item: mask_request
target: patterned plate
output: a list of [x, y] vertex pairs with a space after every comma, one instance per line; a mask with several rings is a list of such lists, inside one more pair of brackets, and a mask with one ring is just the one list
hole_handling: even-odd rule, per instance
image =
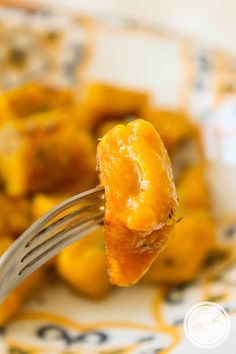
[[[218, 219], [219, 241], [235, 248], [236, 230], [236, 154], [236, 101], [234, 95], [236, 62], [234, 58], [219, 51], [177, 36], [150, 25], [137, 23], [128, 19], [108, 18], [102, 16], [95, 18], [72, 17], [45, 11], [30, 11], [0, 8], [0, 89], [2, 90], [33, 78], [45, 80], [60, 85], [77, 85], [83, 80], [103, 80], [133, 87], [148, 89], [152, 94], [152, 99], [161, 106], [186, 109], [197, 120], [202, 128], [205, 148], [209, 164], [209, 177], [215, 202], [215, 214]], [[233, 259], [228, 260], [215, 260], [213, 265], [208, 266], [194, 283], [169, 289], [143, 284], [125, 289], [115, 289], [104, 301], [94, 302], [83, 299], [68, 289], [59, 281], [51, 280], [49, 285], [34, 297], [14, 319], [0, 331], [0, 353], [23, 354], [62, 354], [82, 353], [119, 354], [123, 353], [142, 354], [172, 353], [177, 354], [197, 354], [204, 350], [188, 342], [183, 330], [184, 317], [191, 306], [201, 301], [211, 301], [221, 304], [230, 316], [231, 330], [228, 338], [221, 346], [212, 349], [212, 353], [235, 354], [233, 334], [236, 330], [236, 323], [234, 314], [236, 310], [236, 267]]]

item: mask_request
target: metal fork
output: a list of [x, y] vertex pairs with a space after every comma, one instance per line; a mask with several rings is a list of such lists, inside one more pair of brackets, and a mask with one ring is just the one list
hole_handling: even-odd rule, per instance
[[[53, 209], [48, 213], [33, 224], [7, 249], [0, 259], [0, 304], [4, 301], [10, 292], [26, 278], [38, 268], [66, 247], [76, 241], [80, 239], [90, 232], [94, 230], [103, 222], [104, 214], [104, 189], [100, 186], [75, 196], [66, 200]], [[72, 211], [69, 210], [73, 207]]]

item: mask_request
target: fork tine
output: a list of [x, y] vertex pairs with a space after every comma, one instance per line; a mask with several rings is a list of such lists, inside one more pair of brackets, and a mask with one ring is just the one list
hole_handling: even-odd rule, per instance
[[37, 257], [41, 250], [42, 252], [47, 248], [52, 247], [53, 245], [58, 243], [58, 241], [65, 239], [68, 233], [75, 230], [77, 228], [88, 222], [92, 221], [104, 215], [104, 211], [103, 210], [99, 210], [94, 213], [89, 214], [89, 216], [84, 216], [83, 218], [67, 227], [66, 227], [53, 235], [52, 237], [48, 238], [44, 241], [33, 248], [27, 253], [24, 256], [21, 260], [21, 264], [22, 263], [26, 260], [30, 261], [29, 256], [31, 258], [35, 256]]
[[[39, 219], [18, 238], [0, 258], [0, 303], [4, 301], [7, 295], [23, 280], [35, 270], [68, 245], [81, 238], [91, 231], [97, 228], [99, 223], [103, 222], [103, 213], [100, 205], [104, 190], [102, 187], [97, 187], [68, 199], [54, 208], [47, 214]], [[78, 211], [78, 217], [82, 218], [83, 222], [79, 222], [71, 224], [70, 221], [74, 220], [76, 216], [73, 212], [69, 214], [65, 221], [70, 227], [66, 227], [62, 231], [63, 223], [63, 218], [58, 219], [59, 223], [57, 227], [53, 219], [71, 207], [82, 204], [80, 203], [90, 203], [87, 209], [83, 206], [78, 209], [84, 209], [81, 213]], [[34, 260], [29, 257], [26, 265], [21, 260], [24, 256], [34, 248], [39, 246], [39, 242], [47, 242], [43, 237], [44, 233], [48, 238], [50, 227], [47, 226], [51, 223], [54, 223], [52, 227], [53, 235], [58, 234], [57, 229], [64, 232], [59, 233], [59, 241], [55, 236], [50, 244], [46, 243], [34, 251], [36, 256]], [[95, 204], [97, 207], [97, 213], [92, 213], [93, 217], [89, 218], [85, 218], [86, 214], [96, 210]], [[34, 243], [28, 244], [32, 239], [34, 239]], [[41, 234], [39, 232], [44, 229]], [[25, 258], [25, 263], [28, 258]]]
[[[88, 198], [95, 198], [103, 195], [103, 187], [97, 187], [72, 197], [66, 200], [58, 205], [45, 215], [40, 218], [35, 222], [19, 237], [15, 240], [13, 245], [9, 249], [7, 253], [10, 253], [13, 258], [16, 252], [17, 254], [19, 249], [25, 249], [30, 240], [34, 238], [35, 234], [38, 234], [43, 227], [44, 227], [57, 216], [69, 208], [75, 206]], [[0, 264], [2, 267], [2, 263], [5, 263], [5, 253], [0, 259]]]
[[84, 235], [83, 232], [88, 233], [88, 229], [91, 230], [95, 225], [97, 229], [102, 221], [104, 216], [100, 215], [88, 221], [82, 225], [78, 225], [78, 226], [65, 233], [63, 238], [54, 243], [49, 247], [44, 249], [44, 251], [36, 257], [30, 261], [19, 271], [19, 275], [24, 277], [26, 272], [28, 271], [31, 273], [27, 273], [27, 277], [30, 274], [42, 264], [46, 262], [45, 259], [49, 259], [55, 255], [61, 250], [78, 240]]
[[43, 241], [48, 239], [49, 235], [53, 235], [54, 232], [66, 225], [71, 223], [71, 222], [75, 217], [82, 216], [82, 214], [86, 213], [87, 212], [93, 212], [93, 210], [97, 210], [98, 208], [103, 206], [104, 203], [102, 199], [100, 199], [93, 204], [82, 207], [77, 210], [70, 213], [58, 219], [42, 229], [26, 244], [26, 248], [31, 247], [35, 247], [43, 242]]
[[87, 191], [72, 197], [59, 204], [59, 205], [54, 208], [48, 213], [37, 221], [22, 234], [22, 236], [27, 234], [28, 241], [32, 239], [34, 236], [36, 232], [38, 232], [56, 217], [66, 210], [81, 203], [82, 202], [91, 198], [92, 199], [96, 198], [103, 195], [104, 190], [103, 187], [97, 187], [95, 188]]
[[[66, 247], [85, 236], [89, 232], [91, 232], [95, 230], [99, 227], [99, 223], [103, 222], [103, 217], [102, 217], [90, 222], [86, 225], [79, 231], [77, 228], [65, 241], [64, 239], [59, 242], [50, 249], [45, 251], [41, 256], [37, 258], [33, 261], [25, 266], [17, 275], [19, 276], [9, 283], [5, 283], [6, 278], [1, 282], [0, 286], [0, 304], [7, 297], [9, 293], [13, 290], [25, 279], [41, 266], [58, 253]], [[4, 283], [8, 285], [3, 289], [1, 288]]]
[[39, 228], [39, 230], [43, 228], [46, 225], [53, 219], [59, 215], [66, 210], [81, 203], [82, 202], [87, 201], [91, 198], [92, 199], [97, 198], [102, 196], [104, 191], [103, 187], [97, 187], [95, 188], [77, 195], [70, 198], [61, 203], [50, 211], [50, 212], [41, 218], [36, 223], [32, 225], [32, 229], [35, 224], [35, 228]]

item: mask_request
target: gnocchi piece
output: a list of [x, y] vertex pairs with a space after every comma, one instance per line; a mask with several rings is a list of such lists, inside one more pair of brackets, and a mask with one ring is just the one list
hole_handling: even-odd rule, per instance
[[90, 105], [85, 101], [79, 101], [64, 108], [63, 108], [67, 115], [67, 117], [71, 117], [69, 118], [80, 127], [83, 129], [93, 132], [94, 128], [96, 124], [97, 116], [96, 118], [96, 113]]
[[32, 214], [34, 219], [36, 220], [48, 212], [53, 208], [64, 200], [67, 199], [67, 195], [52, 195], [48, 194], [38, 193], [33, 196], [32, 205]]
[[97, 149], [97, 161], [101, 183], [105, 189], [105, 241], [109, 272], [111, 283], [122, 286], [127, 286], [138, 281], [150, 266], [165, 243], [169, 233], [175, 222], [175, 214], [177, 206], [177, 197], [169, 157], [158, 133], [150, 123], [143, 120], [135, 120], [126, 125], [118, 125], [106, 134], [101, 140]]
[[203, 165], [199, 164], [187, 169], [183, 174], [177, 186], [177, 192], [179, 199], [181, 207], [188, 210], [198, 209], [199, 208], [210, 209], [210, 203], [209, 192], [206, 180], [205, 181], [204, 170]]
[[9, 106], [5, 98], [4, 94], [1, 94], [0, 97], [0, 126], [6, 122], [7, 121], [14, 117], [16, 116]]
[[72, 191], [76, 193], [89, 188], [94, 185], [95, 177], [95, 144], [90, 134], [71, 122], [57, 111], [52, 111], [35, 115], [25, 120], [13, 120], [3, 125], [0, 129], [0, 165], [3, 179], [8, 193], [14, 196], [25, 195], [38, 192], [55, 193], [63, 192], [68, 193]]
[[26, 117], [32, 114], [42, 112], [56, 108], [72, 102], [72, 92], [66, 89], [60, 89], [53, 87], [41, 84], [35, 83], [29, 83], [22, 86], [11, 89], [7, 91], [2, 95], [10, 111], [17, 117]]
[[102, 227], [98, 229], [64, 250], [57, 256], [57, 269], [60, 276], [71, 286], [80, 293], [85, 296], [96, 299], [104, 297], [109, 291], [111, 287], [108, 279], [104, 242], [104, 232]]
[[161, 137], [163, 141], [165, 146], [169, 153], [173, 152], [181, 142], [187, 139], [191, 138], [196, 137], [197, 131], [195, 126], [189, 120], [184, 113], [176, 111], [166, 110], [158, 110], [154, 108], [148, 108], [144, 113], [144, 119], [145, 119], [152, 123], [157, 130]]
[[84, 96], [84, 100], [91, 108], [95, 113], [97, 118], [97, 122], [107, 118], [120, 118], [131, 115], [138, 115], [144, 108], [147, 105], [149, 97], [147, 93], [142, 91], [137, 91], [125, 88], [114, 86], [110, 84], [106, 83], [90, 83], [85, 90]]
[[12, 236], [17, 236], [21, 234], [32, 222], [31, 205], [30, 201], [25, 198], [11, 197], [4, 192], [0, 192], [0, 234], [9, 234]]
[[166, 247], [159, 255], [144, 278], [153, 282], [168, 284], [178, 284], [188, 282], [195, 278], [206, 257], [212, 248], [215, 242], [215, 233], [214, 224], [209, 212], [203, 209], [196, 209], [190, 213], [184, 212], [179, 212], [183, 218], [180, 222], [176, 224], [174, 229], [170, 233], [168, 242]]

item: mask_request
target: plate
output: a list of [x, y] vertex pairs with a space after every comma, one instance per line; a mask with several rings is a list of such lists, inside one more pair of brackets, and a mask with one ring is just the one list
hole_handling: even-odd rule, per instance
[[[235, 85], [235, 58], [221, 51], [172, 34], [154, 26], [122, 18], [70, 16], [43, 10], [31, 11], [24, 9], [0, 9], [0, 18], [7, 18], [5, 31], [11, 30], [11, 42], [1, 42], [2, 52], [6, 46], [13, 46], [21, 38], [25, 38], [25, 54], [28, 63], [17, 71], [9, 67], [1, 78], [0, 86], [2, 90], [33, 78], [44, 80], [60, 85], [72, 85], [76, 87], [84, 82], [98, 80], [148, 90], [152, 95], [152, 101], [162, 107], [185, 109], [201, 127], [208, 164], [208, 176], [212, 190], [219, 241], [231, 247], [235, 247], [236, 231], [236, 163], [235, 158], [236, 136], [236, 101], [233, 90], [226, 89]], [[189, 308], [203, 301], [221, 304], [230, 318], [231, 331], [223, 344], [212, 349], [212, 353], [222, 353], [233, 354], [235, 341], [233, 335], [236, 329], [235, 313], [236, 309], [236, 267], [233, 258], [229, 260], [217, 261], [203, 272], [195, 282], [184, 286], [178, 286], [171, 289], [143, 284], [124, 289], [115, 288], [105, 300], [94, 302], [79, 297], [58, 280], [52, 277], [49, 285], [35, 296], [10, 323], [0, 330], [1, 353], [22, 354], [46, 353], [51, 354], [87, 353], [112, 354], [130, 353], [135, 354], [147, 354], [168, 353], [179, 354], [200, 353], [204, 349], [189, 341], [184, 330], [184, 320]], [[47, 33], [49, 40], [46, 46], [42, 39]], [[206, 331], [212, 326], [212, 321], [204, 325]], [[38, 50], [33, 53], [29, 51], [30, 45]], [[213, 317], [213, 322], [217, 323], [217, 316]], [[26, 22], [29, 30], [25, 31]]]

